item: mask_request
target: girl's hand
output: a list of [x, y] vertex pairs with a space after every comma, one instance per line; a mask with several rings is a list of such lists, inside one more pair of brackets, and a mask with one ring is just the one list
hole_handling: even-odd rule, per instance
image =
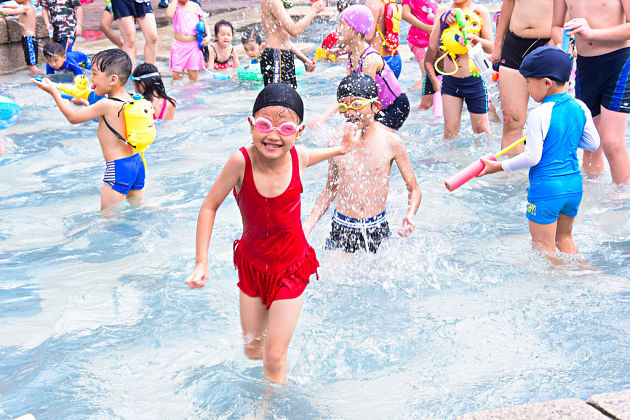
[[410, 235], [415, 229], [415, 223], [412, 218], [406, 217], [403, 220], [402, 226], [398, 229], [398, 235], [402, 237], [406, 237]]
[[57, 91], [56, 84], [49, 79], [44, 77], [41, 81], [41, 82], [35, 79], [32, 79], [33, 83], [38, 87], [48, 93], [52, 95]]
[[492, 174], [503, 170], [502, 166], [500, 162], [488, 160], [483, 158], [479, 159], [485, 164], [485, 166], [483, 170], [476, 176], [479, 177], [489, 174]]
[[358, 128], [355, 124], [349, 123], [345, 123], [342, 129], [343, 130], [342, 145], [342, 154], [345, 154], [355, 147], [359, 142], [361, 134]]
[[200, 288], [204, 286], [208, 280], [209, 276], [209, 272], [208, 263], [198, 263], [195, 267], [193, 271], [187, 278], [185, 281], [187, 285], [191, 288]]

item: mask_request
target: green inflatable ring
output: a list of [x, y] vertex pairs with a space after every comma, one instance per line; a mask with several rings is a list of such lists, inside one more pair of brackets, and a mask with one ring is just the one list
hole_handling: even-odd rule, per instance
[[[241, 80], [259, 82], [263, 82], [263, 77], [260, 68], [260, 63], [256, 62], [258, 63], [241, 66], [238, 68], [236, 74]], [[298, 59], [294, 59], [295, 66], [295, 70], [296, 76], [302, 75], [305, 71], [305, 67], [303, 62]]]

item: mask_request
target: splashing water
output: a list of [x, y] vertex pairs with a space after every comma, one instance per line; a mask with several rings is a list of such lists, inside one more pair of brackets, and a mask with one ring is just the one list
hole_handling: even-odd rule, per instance
[[[322, 250], [329, 231], [330, 211], [315, 228], [309, 240], [320, 256], [320, 281], [312, 280], [288, 355], [289, 384], [277, 387], [264, 380], [261, 363], [244, 358], [239, 320], [237, 278], [232, 263], [232, 240], [240, 235], [241, 219], [233, 198], [229, 196], [218, 213], [210, 250], [211, 278], [203, 290], [189, 290], [183, 282], [194, 263], [195, 224], [200, 205], [231, 152], [251, 142], [246, 121], [257, 91], [235, 81], [205, 80], [168, 89], [180, 102], [175, 121], [160, 124], [157, 140], [147, 153], [146, 207], [121, 206], [115, 218], [104, 219], [96, 212], [104, 167], [92, 122], [77, 126], [67, 124], [48, 96], [29, 84], [24, 73], [21, 80], [1, 84], [0, 94], [15, 98], [23, 109], [17, 124], [6, 131], [11, 137], [10, 152], [0, 156], [0, 362], [0, 418], [12, 418], [31, 411], [37, 418], [108, 417], [143, 418], [200, 418], [261, 416], [276, 418], [452, 417], [470, 411], [565, 397], [586, 398], [595, 393], [623, 389], [630, 385], [630, 189], [612, 186], [609, 175], [584, 181], [584, 199], [574, 229], [575, 241], [586, 259], [599, 271], [585, 270], [570, 260], [563, 268], [553, 268], [530, 248], [525, 212], [527, 176], [523, 173], [474, 179], [454, 193], [447, 193], [442, 180], [485, 152], [498, 150], [500, 126], [492, 124], [493, 136], [474, 138], [465, 112], [460, 137], [450, 142], [442, 140], [441, 120], [414, 108], [401, 132], [423, 193], [415, 234], [408, 238], [392, 237], [375, 255], [360, 253], [350, 258]], [[318, 65], [318, 70], [299, 83], [308, 121], [324, 113], [334, 101], [334, 88], [345, 72], [343, 65]], [[406, 213], [407, 192], [399, 173], [393, 169], [387, 216], [392, 227], [398, 227]], [[326, 179], [327, 165], [321, 164], [304, 172], [303, 215], [308, 215]], [[320, 130], [306, 132], [300, 141], [310, 147], [324, 146], [341, 120], [337, 118]], [[407, 62], [400, 78], [405, 89], [417, 80], [417, 63]], [[411, 92], [412, 109], [419, 105], [419, 93]]]

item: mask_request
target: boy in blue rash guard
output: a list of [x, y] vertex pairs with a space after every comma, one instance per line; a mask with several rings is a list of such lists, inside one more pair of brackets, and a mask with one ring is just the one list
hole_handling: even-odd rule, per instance
[[527, 141], [524, 152], [501, 163], [482, 159], [486, 166], [479, 176], [504, 170], [509, 172], [530, 167], [527, 212], [533, 247], [545, 253], [551, 261], [560, 262], [555, 255], [556, 247], [562, 252], [575, 255], [578, 251], [572, 237], [572, 228], [583, 194], [582, 181], [577, 154], [577, 147], [592, 151], [599, 147], [600, 139], [588, 107], [582, 102], [568, 95], [567, 86], [572, 68], [571, 58], [557, 47], [545, 46], [538, 48], [524, 59], [518, 71], [526, 78], [529, 93], [535, 101], [543, 104], [529, 113], [527, 122]]
[[92, 65], [90, 57], [83, 53], [78, 51], [65, 52], [64, 47], [60, 44], [54, 41], [50, 41], [45, 44], [43, 51], [44, 56], [47, 62], [46, 69], [46, 74], [50, 75], [58, 71], [69, 71], [75, 75], [83, 75], [86, 70], [91, 70]]

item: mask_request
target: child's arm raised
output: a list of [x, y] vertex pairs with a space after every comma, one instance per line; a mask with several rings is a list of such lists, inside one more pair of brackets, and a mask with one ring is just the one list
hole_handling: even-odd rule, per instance
[[228, 160], [223, 169], [212, 186], [200, 209], [198, 217], [196, 233], [196, 263], [193, 272], [189, 275], [185, 281], [190, 288], [200, 288], [204, 286], [208, 280], [209, 276], [208, 255], [208, 249], [213, 229], [216, 212], [232, 189], [241, 182], [241, 178], [245, 167], [245, 159], [240, 151], [236, 151]]
[[[177, 0], [171, 0], [165, 12], [166, 17], [171, 20], [173, 19], [177, 10], [177, 6], [178, 2]], [[209, 33], [208, 31], [207, 34]]]
[[422, 197], [422, 193], [420, 189], [405, 147], [401, 139], [396, 135], [392, 134], [393, 141], [392, 148], [394, 154], [394, 158], [408, 190], [408, 211], [406, 216], [403, 220], [402, 225], [398, 232], [401, 237], [406, 237], [414, 231], [415, 227], [414, 217], [419, 207]]
[[62, 98], [56, 84], [47, 79], [42, 79], [43, 82], [33, 79], [33, 83], [40, 88], [51, 95], [55, 101], [59, 109], [66, 118], [71, 124], [78, 124], [86, 122], [99, 117], [103, 115], [107, 112], [109, 104], [106, 104], [106, 101], [98, 101], [92, 105], [82, 108], [74, 108], [69, 101]]
[[297, 22], [293, 22], [293, 21], [280, 0], [272, 0], [271, 10], [272, 14], [280, 24], [283, 29], [291, 36], [298, 36], [305, 30], [316, 15], [324, 10], [326, 4], [325, 0], [319, 0], [313, 3], [306, 14]]
[[360, 132], [354, 124], [346, 123], [348, 124], [344, 124], [342, 141], [341, 145], [324, 148], [310, 149], [302, 148], [306, 156], [304, 167], [308, 167], [316, 164], [335, 156], [345, 154], [358, 144], [360, 137]]

